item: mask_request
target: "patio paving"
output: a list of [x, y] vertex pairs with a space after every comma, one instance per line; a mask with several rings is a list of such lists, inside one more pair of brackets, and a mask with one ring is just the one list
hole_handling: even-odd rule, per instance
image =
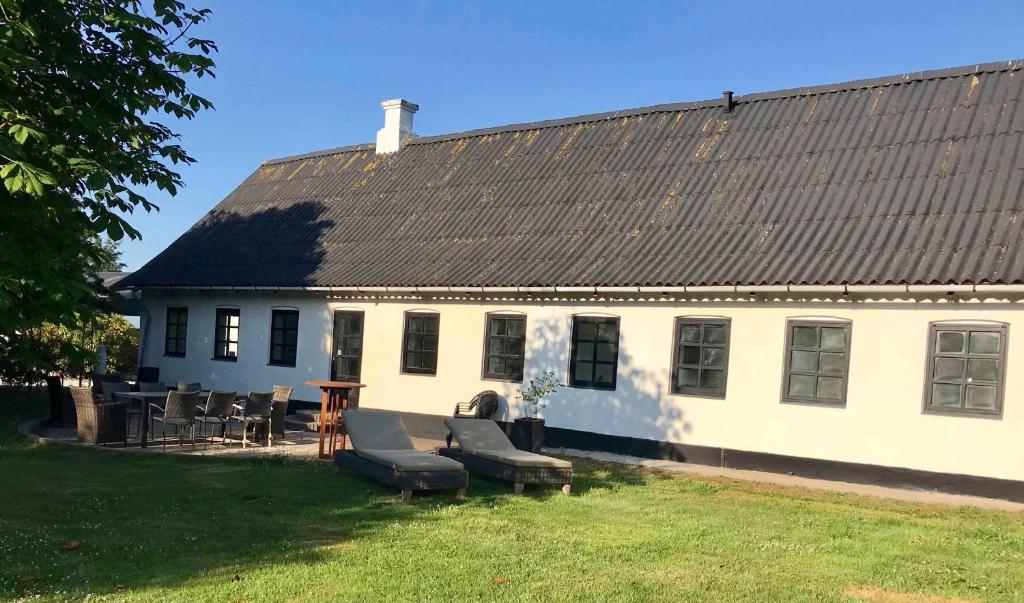
[[[162, 453], [192, 456], [255, 455], [280, 455], [292, 457], [313, 459], [317, 457], [319, 441], [319, 433], [310, 431], [286, 430], [284, 439], [275, 439], [269, 448], [264, 442], [250, 441], [244, 450], [241, 445], [241, 437], [235, 433], [228, 446], [222, 443], [219, 436], [210, 439], [208, 446], [204, 446], [204, 440], [197, 437], [197, 443], [194, 451], [190, 441], [186, 437], [184, 445], [179, 445], [177, 438], [169, 436], [165, 451], [159, 431], [155, 434], [151, 432], [148, 447], [144, 449], [139, 447], [137, 439], [129, 439], [127, 448], [119, 444], [102, 445], [97, 448], [142, 453]], [[27, 429], [36, 437], [64, 444], [79, 444], [75, 427], [51, 426], [43, 422], [38, 422]], [[412, 437], [414, 445], [417, 449], [432, 452], [444, 444], [443, 440], [438, 440]]]

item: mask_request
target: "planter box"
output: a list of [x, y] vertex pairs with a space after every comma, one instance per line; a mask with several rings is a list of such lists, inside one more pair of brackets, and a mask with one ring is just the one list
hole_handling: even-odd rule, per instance
[[544, 429], [545, 423], [543, 419], [527, 418], [517, 418], [514, 422], [512, 430], [512, 436], [511, 440], [514, 446], [518, 449], [536, 453], [540, 452], [544, 439]]

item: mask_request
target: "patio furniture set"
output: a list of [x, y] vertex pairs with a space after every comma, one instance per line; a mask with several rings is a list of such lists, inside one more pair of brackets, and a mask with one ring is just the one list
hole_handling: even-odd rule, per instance
[[[139, 382], [133, 385], [121, 379], [107, 378], [94, 378], [93, 387], [70, 387], [69, 391], [75, 410], [79, 441], [95, 444], [120, 443], [127, 445], [130, 434], [134, 431], [142, 448], [148, 447], [149, 434], [159, 425], [162, 445], [166, 450], [168, 431], [177, 436], [180, 444], [184, 445], [186, 431], [194, 450], [197, 442], [197, 432], [207, 448], [216, 429], [223, 444], [231, 446], [233, 426], [241, 427], [241, 444], [244, 449], [251, 441], [249, 435], [271, 447], [273, 439], [284, 439], [284, 420], [292, 392], [292, 387], [278, 385], [270, 392], [250, 392], [244, 396], [235, 392], [203, 390], [200, 383], [178, 383], [173, 389], [162, 382]], [[64, 394], [53, 392], [59, 384], [49, 384], [52, 397]]]
[[[337, 382], [310, 382], [324, 390], [324, 404], [320, 446], [322, 459], [331, 450], [335, 464], [399, 489], [403, 500], [410, 500], [413, 491], [454, 489], [458, 498], [464, 497], [470, 471], [512, 483], [514, 492], [521, 495], [526, 484], [559, 486], [563, 493], [570, 493], [573, 473], [572, 462], [515, 448], [493, 417], [500, 401], [495, 391], [482, 392], [467, 403], [457, 404], [453, 417], [444, 421], [449, 431], [446, 444], [435, 453], [416, 449], [400, 415], [384, 411], [348, 409], [348, 391], [363, 385]], [[133, 422], [141, 447], [147, 447], [149, 433], [159, 424], [162, 444], [166, 450], [168, 429], [185, 445], [184, 432], [195, 449], [197, 430], [206, 447], [217, 429], [223, 443], [230, 446], [233, 426], [241, 426], [242, 448], [250, 442], [249, 434], [271, 446], [274, 439], [284, 438], [284, 419], [293, 388], [276, 385], [271, 393], [250, 392], [242, 397], [235, 392], [203, 390], [200, 383], [178, 383], [173, 389], [160, 382], [130, 383], [110, 377], [95, 379], [93, 387], [70, 387], [76, 413], [79, 440], [95, 444], [128, 442]], [[351, 441], [352, 449], [345, 449], [346, 438]]]

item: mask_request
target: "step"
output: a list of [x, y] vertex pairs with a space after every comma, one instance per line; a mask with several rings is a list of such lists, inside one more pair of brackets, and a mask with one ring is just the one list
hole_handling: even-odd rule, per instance
[[319, 431], [319, 424], [315, 421], [306, 421], [300, 417], [292, 417], [290, 416], [285, 419], [285, 428], [288, 429], [298, 431]]

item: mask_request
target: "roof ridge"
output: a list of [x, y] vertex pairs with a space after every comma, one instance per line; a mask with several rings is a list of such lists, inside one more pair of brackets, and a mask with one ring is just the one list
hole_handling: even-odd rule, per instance
[[360, 143], [362, 144], [351, 145], [326, 149], [300, 154], [264, 160], [260, 165], [270, 165], [323, 156], [327, 156], [349, 152], [368, 150], [374, 149], [374, 143]]
[[[1024, 58], [912, 72], [872, 78], [865, 78], [843, 82], [759, 92], [733, 97], [734, 105], [803, 96], [833, 93], [865, 88], [873, 88], [976, 74], [1019, 70], [1024, 69]], [[723, 101], [719, 98], [705, 100], [668, 103], [530, 122], [524, 122], [414, 138], [407, 140], [408, 145], [430, 144], [502, 133], [541, 129], [659, 113], [694, 110], [721, 106]], [[374, 149], [373, 143], [363, 143], [263, 161], [262, 166], [348, 152]]]

